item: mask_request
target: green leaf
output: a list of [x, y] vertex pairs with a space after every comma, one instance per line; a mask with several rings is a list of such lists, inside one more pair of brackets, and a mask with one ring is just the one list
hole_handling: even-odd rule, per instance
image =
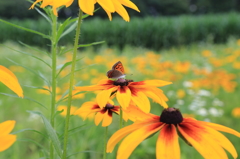
[[[60, 40], [64, 35], [62, 34], [66, 27], [77, 20], [77, 18], [72, 19], [72, 20], [69, 18], [65, 20], [63, 24], [60, 24], [60, 26], [57, 33], [57, 39]], [[70, 29], [69, 32], [68, 31], [65, 35], [67, 34], [72, 31]], [[72, 27], [70, 26], [65, 32], [70, 28]]]
[[48, 108], [46, 106], [39, 102], [34, 99], [30, 98], [31, 97], [24, 96], [24, 99], [26, 99], [34, 102], [38, 104], [48, 110]]
[[[72, 64], [72, 61], [69, 62], [67, 62], [63, 65], [61, 65], [57, 66], [61, 68], [60, 69], [57, 75], [56, 74], [56, 79], [62, 71], [63, 69]], [[76, 62], [82, 59], [82, 58], [78, 59], [77, 58]]]
[[20, 41], [18, 41], [19, 43], [28, 48], [37, 52], [42, 53], [46, 55], [51, 58], [50, 54], [46, 52], [40, 50], [30, 46]]
[[17, 50], [14, 49], [2, 44], [3, 46], [9, 48], [9, 49], [20, 53], [23, 54], [30, 56], [42, 62], [48, 66], [50, 68], [52, 68], [49, 64], [40, 58], [36, 56], [29, 53]]
[[20, 139], [22, 138], [16, 140], [21, 141], [26, 141], [24, 142], [28, 141], [26, 142], [31, 142], [35, 144], [40, 147], [43, 151], [46, 157], [46, 158], [50, 158], [48, 156], [48, 152], [45, 148], [44, 146], [37, 142], [33, 140], [29, 139]]
[[52, 142], [57, 153], [60, 158], [62, 155], [62, 151], [60, 142], [55, 130], [53, 128], [50, 123], [44, 115], [39, 112], [33, 111], [27, 111], [31, 113], [36, 114], [42, 117], [47, 133]]
[[26, 28], [15, 24], [9, 22], [4, 20], [0, 19], [0, 22], [3, 22], [4, 23], [12, 26], [18, 28], [32, 33], [37, 34], [43, 37], [44, 38], [50, 39], [50, 36], [44, 34], [40, 32]]
[[51, 25], [52, 23], [52, 22], [46, 14], [41, 11], [37, 8], [36, 7], [33, 9], [36, 9], [38, 13], [44, 17]]
[[24, 129], [12, 132], [11, 134], [15, 134], [20, 133], [26, 131], [32, 131], [37, 133], [44, 137], [44, 138], [49, 139], [47, 138], [49, 137], [44, 134], [36, 130], [29, 128], [25, 129]]
[[[82, 44], [78, 45], [78, 48], [85, 47], [87, 47], [100, 44], [104, 43], [106, 41], [98, 41], [100, 42], [95, 42], [88, 44]], [[72, 49], [65, 50], [60, 54], [64, 54], [68, 52], [73, 51], [73, 47]]]
[[12, 61], [13, 60], [6, 58], [13, 63], [26, 69], [36, 75], [41, 78], [49, 85], [50, 85], [50, 83], [40, 72], [38, 73], [32, 69], [29, 68], [16, 62]]
[[59, 39], [59, 40], [66, 35], [75, 29], [77, 25], [77, 21], [74, 23], [67, 29], [62, 33]]
[[34, 86], [22, 85], [22, 86], [30, 88], [39, 89], [45, 90], [49, 92], [50, 94], [51, 92], [51, 90], [47, 88]]

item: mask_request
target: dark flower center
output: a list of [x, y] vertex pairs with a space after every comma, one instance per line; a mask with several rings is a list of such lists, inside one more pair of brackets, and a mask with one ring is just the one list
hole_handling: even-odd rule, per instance
[[181, 113], [178, 109], [174, 108], [166, 108], [168, 109], [164, 109], [160, 117], [160, 122], [162, 122], [168, 124], [172, 124], [176, 125], [182, 122], [183, 120], [182, 114]]
[[133, 82], [133, 80], [124, 79], [122, 78], [117, 79], [119, 80], [114, 81], [113, 85], [114, 84], [116, 86], [128, 86], [129, 82]]
[[113, 109], [114, 107], [115, 106], [108, 103], [107, 105], [106, 103], [105, 109]]

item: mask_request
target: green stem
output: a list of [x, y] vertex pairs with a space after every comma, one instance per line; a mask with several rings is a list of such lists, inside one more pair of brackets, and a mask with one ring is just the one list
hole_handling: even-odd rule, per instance
[[[52, 16], [52, 33], [51, 46], [52, 64], [52, 83], [51, 103], [51, 111], [50, 122], [53, 128], [54, 128], [55, 123], [54, 119], [54, 115], [56, 111], [56, 75], [57, 55], [57, 22], [57, 17], [53, 15]], [[50, 144], [50, 159], [53, 159], [54, 157], [54, 147], [51, 141]]]
[[104, 144], [103, 158], [104, 159], [106, 159], [106, 151], [107, 145], [108, 131], [108, 125], [105, 130]]
[[79, 14], [78, 23], [76, 30], [74, 45], [72, 60], [72, 64], [70, 76], [69, 92], [68, 97], [67, 111], [65, 123], [64, 135], [64, 139], [63, 152], [62, 159], [66, 159], [67, 153], [68, 134], [68, 133], [70, 117], [70, 112], [72, 100], [72, 94], [74, 79], [74, 75], [76, 62], [76, 58], [78, 46], [80, 34], [81, 23], [82, 21], [82, 16], [83, 14], [81, 10], [79, 10]]

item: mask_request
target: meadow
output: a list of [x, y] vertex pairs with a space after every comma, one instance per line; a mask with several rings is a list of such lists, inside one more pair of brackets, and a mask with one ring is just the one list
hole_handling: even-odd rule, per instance
[[[114, 46], [110, 47], [103, 44], [99, 47], [90, 47], [79, 50], [75, 82], [75, 85], [80, 86], [93, 85], [102, 79], [107, 79], [106, 72], [118, 61], [122, 62], [126, 71], [127, 79], [131, 79], [135, 81], [140, 81], [150, 79], [157, 79], [174, 82], [172, 84], [162, 88], [164, 92], [169, 99], [168, 104], [171, 107], [179, 108], [184, 115], [193, 117], [197, 119], [220, 124], [234, 129], [240, 131], [239, 123], [240, 115], [240, 100], [239, 96], [240, 92], [240, 40], [231, 38], [224, 44], [201, 43], [201, 42], [185, 46], [173, 47], [156, 51], [140, 47], [126, 46], [121, 50]], [[42, 112], [48, 119], [50, 115], [50, 105], [51, 99], [48, 91], [41, 88], [48, 88], [49, 82], [51, 78], [51, 70], [41, 61], [50, 62], [49, 56], [45, 54], [41, 54], [36, 50], [47, 51], [39, 47], [29, 48], [18, 43], [10, 42], [6, 42], [0, 46], [0, 63], [8, 68], [16, 74], [23, 89], [24, 93], [24, 99], [18, 98], [5, 86], [0, 84], [1, 95], [0, 104], [1, 109], [0, 116], [0, 121], [9, 120], [16, 120], [17, 122], [13, 132], [17, 134], [17, 142], [7, 150], [0, 153], [0, 158], [16, 159], [23, 158], [34, 159], [43, 157], [48, 148], [48, 138], [41, 117], [31, 112], [36, 111]], [[69, 159], [79, 158], [84, 159], [96, 159], [101, 158], [103, 149], [104, 128], [100, 126], [95, 126], [94, 121], [90, 118], [84, 121], [80, 116], [72, 115], [70, 120], [70, 133], [68, 149]], [[64, 111], [66, 103], [64, 97], [68, 87], [67, 78], [70, 70], [67, 66], [59, 75], [57, 91], [58, 108], [60, 115], [56, 116], [56, 130], [61, 142], [64, 125]], [[155, 135], [140, 144], [131, 155], [130, 159], [136, 159], [155, 158], [155, 149], [157, 135]], [[180, 138], [181, 159], [187, 159], [192, 158], [197, 159], [202, 157], [196, 150], [188, 145]], [[87, 101], [93, 100], [96, 92], [84, 92], [74, 96], [74, 100], [72, 106], [72, 113], [77, 108]], [[58, 63], [59, 68], [66, 62], [71, 60], [71, 52], [59, 56]], [[234, 135], [224, 134], [228, 137], [235, 147], [239, 155], [240, 153], [240, 142]], [[109, 127], [109, 138], [118, 128], [118, 118], [115, 114], [113, 123]], [[162, 108], [160, 105], [151, 101], [151, 113], [160, 115]], [[108, 159], [113, 159], [116, 153], [116, 149], [114, 153], [106, 155]], [[38, 60], [30, 55], [38, 56], [42, 61]], [[129, 120], [125, 125], [130, 124]]]

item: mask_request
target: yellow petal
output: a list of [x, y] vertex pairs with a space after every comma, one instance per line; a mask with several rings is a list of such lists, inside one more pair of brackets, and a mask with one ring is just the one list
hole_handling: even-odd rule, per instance
[[150, 103], [146, 95], [143, 93], [139, 91], [139, 92], [136, 93], [136, 95], [132, 95], [132, 99], [135, 104], [136, 102], [136, 104], [143, 112], [148, 113], [150, 112]]
[[108, 141], [107, 146], [107, 152], [110, 152], [111, 153], [118, 142], [122, 140], [122, 138], [123, 138], [130, 133], [143, 126], [150, 123], [148, 122], [150, 121], [144, 121], [146, 122], [135, 123], [131, 125], [125, 127], [119, 130], [112, 135]]
[[178, 129], [181, 134], [197, 151], [206, 159], [211, 159], [216, 158], [227, 159], [227, 156], [225, 152], [221, 146], [209, 136], [209, 133], [204, 127], [197, 125], [194, 126], [193, 124], [186, 123], [182, 125], [184, 126], [178, 126]]
[[98, 93], [96, 98], [97, 102], [100, 107], [101, 108], [105, 107], [110, 98], [110, 96], [114, 88], [110, 88], [112, 89], [102, 90], [102, 91]]
[[43, 8], [49, 5], [52, 5], [53, 4], [53, 0], [43, 0], [43, 2], [40, 7]]
[[110, 12], [115, 12], [115, 7], [114, 9], [113, 1], [111, 0], [97, 0], [97, 1], [102, 7], [103, 8], [106, 10], [108, 10]]
[[218, 144], [229, 152], [230, 152], [230, 154], [234, 157], [232, 158], [237, 158], [237, 154], [236, 150], [232, 144], [224, 135], [217, 131], [212, 128], [210, 128], [206, 127], [207, 130], [208, 128], [208, 132], [209, 132], [211, 136], [210, 137], [214, 139], [217, 143], [218, 141]]
[[16, 135], [8, 134], [10, 135], [6, 135], [0, 136], [0, 152], [1, 152], [9, 148], [16, 140]]
[[118, 0], [119, 2], [125, 6], [126, 6], [135, 10], [139, 12], [140, 12], [138, 8], [134, 3], [129, 0]]
[[177, 132], [175, 126], [172, 124], [166, 124], [162, 129], [158, 138], [156, 148], [156, 153], [157, 159], [180, 159], [180, 149], [179, 145]]
[[100, 112], [99, 112], [95, 115], [95, 119], [94, 122], [95, 120], [95, 124], [97, 127], [102, 120], [103, 120], [104, 114], [103, 114]]
[[240, 137], [240, 133], [232, 129], [225, 126], [213, 123], [200, 121], [203, 123], [204, 123], [210, 127], [216, 130], [229, 133], [234, 135], [238, 137]]
[[115, 10], [125, 21], [129, 22], [130, 19], [128, 14], [124, 7], [121, 5], [119, 1], [115, 0], [111, 1], [113, 2], [115, 9]]
[[107, 14], [108, 16], [110, 21], [112, 21], [112, 17], [111, 12], [108, 11], [103, 8]]
[[21, 87], [16, 77], [10, 70], [5, 67], [0, 65], [0, 82], [2, 82], [4, 84], [10, 89], [16, 93], [19, 97], [23, 97], [23, 92]]
[[1, 123], [0, 124], [0, 135], [6, 135], [10, 133], [13, 129], [15, 125], [16, 121], [12, 120], [7, 120], [9, 121], [5, 121]]
[[103, 128], [104, 127], [109, 126], [112, 122], [112, 116], [109, 116], [109, 110], [107, 110], [104, 114], [104, 115], [102, 123]]
[[38, 0], [34, 2], [29, 9], [33, 9], [35, 5], [39, 2], [44, 1], [42, 0]]
[[93, 15], [94, 7], [94, 3], [95, 5], [94, 0], [78, 0], [79, 7], [80, 7], [83, 12], [89, 15]]
[[116, 97], [119, 103], [124, 109], [128, 107], [131, 99], [131, 92], [127, 86], [122, 86], [121, 88], [120, 86], [116, 94]]
[[143, 82], [145, 83], [144, 84], [149, 86], [153, 86], [160, 87], [165, 86], [173, 83], [171, 82], [160, 80], [147, 80]]
[[165, 108], [169, 107], [168, 106], [166, 102], [167, 100], [168, 102], [168, 98], [166, 97], [161, 89], [153, 87], [149, 87], [148, 89], [144, 90], [142, 90], [145, 94], [151, 98], [156, 102], [158, 103]]
[[118, 149], [117, 155], [117, 159], [127, 159], [131, 154], [136, 147], [145, 139], [149, 136], [160, 130], [162, 126], [162, 123], [158, 122], [159, 123], [156, 123], [142, 127], [141, 127], [133, 132], [124, 139], [120, 145]]

